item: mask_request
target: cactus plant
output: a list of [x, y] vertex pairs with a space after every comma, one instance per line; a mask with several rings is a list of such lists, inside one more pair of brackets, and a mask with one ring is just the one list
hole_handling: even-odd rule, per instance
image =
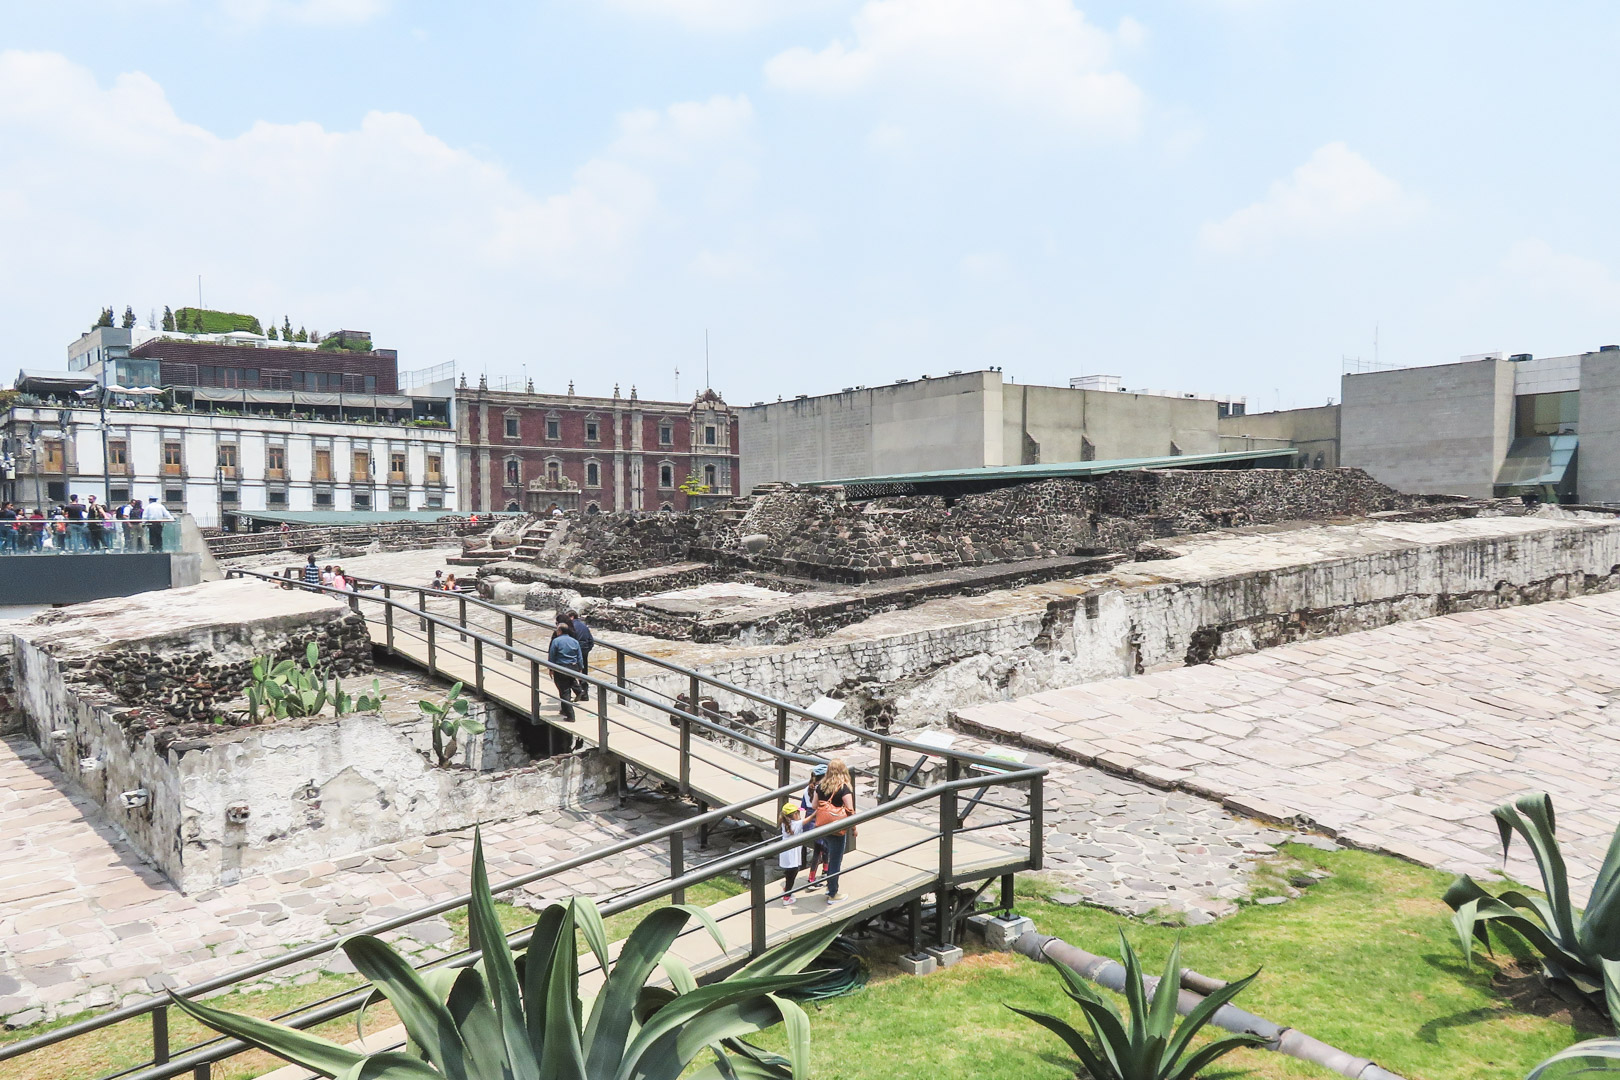
[[433, 750], [439, 767], [448, 769], [457, 751], [460, 734], [481, 735], [486, 729], [482, 722], [467, 715], [469, 704], [462, 694], [463, 683], [457, 682], [450, 689], [442, 702], [435, 702], [424, 699], [416, 703], [431, 725]]
[[250, 723], [258, 724], [262, 713], [273, 719], [299, 718], [318, 715], [330, 701], [337, 717], [352, 712], [376, 711], [386, 698], [377, 680], [372, 680], [371, 694], [349, 695], [329, 669], [321, 665], [318, 644], [310, 642], [306, 644], [304, 664], [292, 659], [273, 662], [269, 656], [254, 658], [250, 671], [250, 680], [245, 692]]

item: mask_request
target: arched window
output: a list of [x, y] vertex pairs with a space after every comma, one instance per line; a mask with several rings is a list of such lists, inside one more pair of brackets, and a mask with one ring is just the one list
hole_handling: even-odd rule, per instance
[[601, 510], [600, 504], [593, 502], [587, 506], [587, 513], [591, 515], [599, 514]]
[[712, 491], [717, 490], [718, 485], [717, 480], [717, 467], [711, 464], [704, 466], [704, 484]]
[[506, 482], [507, 486], [518, 486], [520, 483], [520, 469], [519, 462], [515, 459], [508, 459], [505, 464]]
[[598, 462], [590, 461], [586, 463], [586, 475], [585, 486], [588, 488], [597, 488], [601, 486], [600, 475], [600, 466]]
[[546, 467], [546, 473], [548, 482], [555, 485], [560, 483], [562, 478], [562, 467], [561, 462], [555, 459], [547, 460]]
[[506, 510], [509, 512], [517, 512], [521, 509], [518, 503], [514, 501], [508, 503]]
[[665, 502], [660, 507], [660, 512], [673, 512], [673, 504]]
[[659, 487], [665, 489], [671, 489], [675, 486], [674, 475], [674, 467], [673, 463], [660, 463], [659, 470]]

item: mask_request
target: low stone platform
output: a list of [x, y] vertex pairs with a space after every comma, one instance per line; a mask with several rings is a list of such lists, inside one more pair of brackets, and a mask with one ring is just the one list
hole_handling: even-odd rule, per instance
[[[1620, 595], [1606, 594], [1510, 610], [1462, 613], [1286, 647], [1137, 678], [1110, 680], [957, 711], [953, 723], [969, 731], [1219, 801], [1236, 813], [1321, 829], [1342, 842], [1458, 871], [1487, 874], [1503, 865], [1492, 808], [1525, 791], [1550, 791], [1558, 808], [1559, 833], [1578, 892], [1590, 886], [1620, 816], [1616, 761], [1620, 761]], [[1507, 872], [1522, 883], [1540, 882], [1522, 843], [1507, 862]]]

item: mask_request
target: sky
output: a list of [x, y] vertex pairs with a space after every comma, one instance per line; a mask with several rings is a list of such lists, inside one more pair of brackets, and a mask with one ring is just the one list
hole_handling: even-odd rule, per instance
[[0, 365], [55, 368], [103, 305], [138, 314], [203, 303], [322, 330], [366, 329], [409, 370], [453, 361], [473, 379], [534, 379], [537, 388], [689, 399], [707, 381], [735, 404], [996, 365], [1017, 382], [1057, 384], [1082, 374], [1119, 374], [1126, 387], [1248, 396], [1250, 412], [1335, 400], [1344, 362], [1423, 365], [1494, 350], [1558, 356], [1620, 341], [1620, 145], [1611, 58], [1620, 39], [1620, 5], [1601, 2], [1210, 0], [1075, 4], [1072, 0], [568, 0], [456, 4], [405, 0], [0, 0]]

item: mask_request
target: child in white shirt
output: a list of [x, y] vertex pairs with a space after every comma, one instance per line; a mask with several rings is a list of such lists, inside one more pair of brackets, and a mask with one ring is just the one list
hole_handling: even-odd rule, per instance
[[[792, 906], [794, 902], [792, 890], [798, 873], [803, 865], [804, 845], [797, 845], [779, 852], [779, 865], [784, 872], [785, 880], [782, 902], [784, 906]], [[809, 828], [809, 823], [801, 805], [796, 801], [790, 801], [782, 805], [779, 815], [779, 822], [782, 839], [790, 839]]]

